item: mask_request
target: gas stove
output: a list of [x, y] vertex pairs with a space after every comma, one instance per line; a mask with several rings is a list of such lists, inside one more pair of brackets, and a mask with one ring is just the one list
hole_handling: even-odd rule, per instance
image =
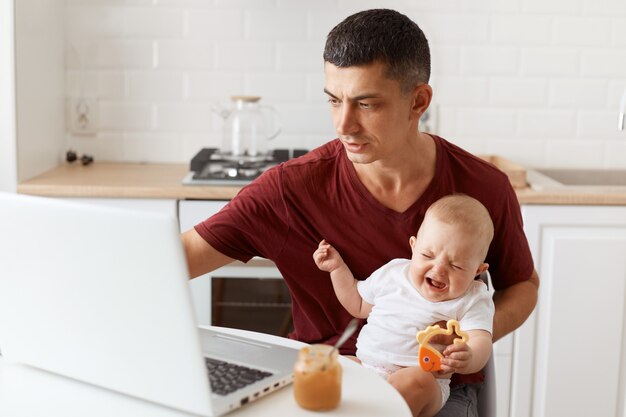
[[298, 157], [307, 153], [307, 150], [301, 149], [276, 149], [265, 155], [235, 159], [221, 155], [217, 148], [202, 148], [192, 159], [190, 163], [190, 171], [181, 182], [185, 185], [244, 185], [249, 183], [260, 175], [266, 170], [290, 159]]

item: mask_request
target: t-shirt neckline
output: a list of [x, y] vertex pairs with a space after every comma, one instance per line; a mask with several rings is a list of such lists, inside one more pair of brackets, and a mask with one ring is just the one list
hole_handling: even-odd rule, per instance
[[441, 138], [436, 135], [426, 133], [434, 140], [436, 152], [435, 165], [435, 172], [430, 182], [420, 197], [408, 208], [403, 212], [398, 212], [390, 208], [385, 206], [376, 199], [359, 179], [353, 164], [346, 155], [342, 145], [340, 151], [341, 153], [342, 163], [347, 167], [348, 177], [355, 189], [371, 206], [387, 215], [393, 216], [399, 218], [406, 218], [411, 217], [415, 210], [416, 206], [420, 206], [424, 201], [428, 201], [430, 196], [434, 194], [438, 183], [437, 178], [442, 178], [443, 161]]

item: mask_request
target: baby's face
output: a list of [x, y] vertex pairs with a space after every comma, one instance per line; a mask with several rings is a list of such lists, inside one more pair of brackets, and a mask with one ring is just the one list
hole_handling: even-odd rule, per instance
[[412, 255], [409, 275], [413, 285], [423, 297], [432, 302], [446, 301], [462, 296], [467, 290], [476, 276], [487, 269], [487, 264], [484, 264], [480, 258], [480, 250], [476, 246], [481, 243], [464, 233], [459, 227], [442, 222], [435, 218], [431, 217], [425, 219], [416, 237], [411, 237]]

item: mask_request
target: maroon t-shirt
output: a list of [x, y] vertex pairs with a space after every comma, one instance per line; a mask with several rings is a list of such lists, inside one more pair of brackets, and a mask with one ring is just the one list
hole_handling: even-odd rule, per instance
[[[302, 156], [271, 169], [247, 186], [217, 214], [195, 226], [196, 231], [214, 248], [227, 256], [245, 262], [254, 256], [261, 256], [275, 262], [291, 292], [294, 332], [291, 337], [309, 343], [333, 343], [351, 318], [335, 296], [329, 274], [318, 269], [312, 256], [321, 240], [325, 239], [336, 248], [357, 279], [364, 279], [393, 258], [411, 258], [409, 237], [415, 235], [429, 206], [441, 197], [453, 193], [464, 193], [481, 201], [489, 211], [495, 227], [495, 234], [486, 259], [495, 289], [502, 289], [528, 279], [532, 273], [534, 265], [523, 229], [519, 203], [506, 175], [490, 164], [437, 136], [433, 136], [436, 144], [436, 165], [434, 178], [419, 199], [402, 214], [380, 204], [361, 183], [339, 140], [334, 140]], [[355, 354], [356, 334], [341, 349], [341, 354]], [[474, 382], [476, 378], [465, 378], [463, 382]]]

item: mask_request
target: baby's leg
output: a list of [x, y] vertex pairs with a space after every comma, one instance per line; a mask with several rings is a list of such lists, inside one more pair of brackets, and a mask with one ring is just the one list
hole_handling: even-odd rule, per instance
[[434, 376], [418, 367], [407, 367], [396, 371], [389, 376], [388, 380], [400, 393], [408, 404], [414, 417], [428, 417], [433, 416], [441, 409], [442, 399], [441, 389]]

